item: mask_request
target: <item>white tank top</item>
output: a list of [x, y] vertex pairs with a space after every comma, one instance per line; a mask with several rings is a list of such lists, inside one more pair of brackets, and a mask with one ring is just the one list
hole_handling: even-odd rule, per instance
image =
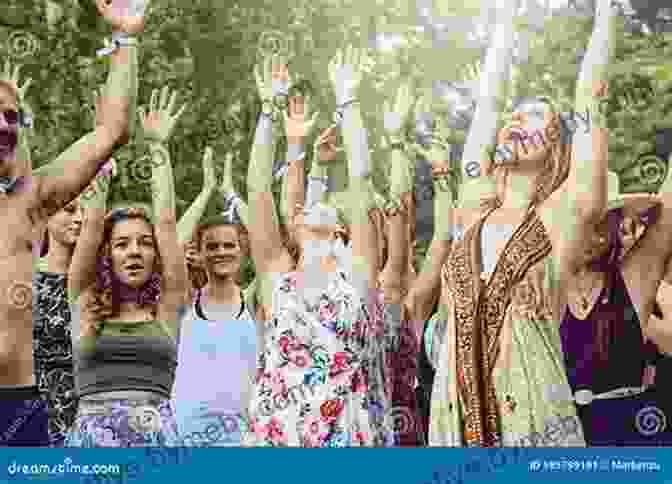
[[230, 319], [218, 320], [209, 319], [216, 315], [206, 315], [201, 304], [201, 294], [199, 290], [191, 307], [187, 313], [181, 327], [178, 352], [178, 362], [172, 400], [175, 408], [177, 420], [212, 414], [235, 415], [246, 410], [252, 383], [256, 371], [257, 355], [257, 333], [255, 320], [247, 307], [241, 293], [241, 306]]

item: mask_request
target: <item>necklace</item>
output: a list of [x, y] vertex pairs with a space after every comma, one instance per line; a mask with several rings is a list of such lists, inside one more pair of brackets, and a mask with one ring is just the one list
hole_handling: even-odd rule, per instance
[[598, 278], [594, 277], [596, 273], [586, 269], [584, 272], [580, 273], [576, 279], [576, 286], [578, 298], [578, 312], [577, 316], [580, 316], [580, 319], [585, 319], [588, 315], [592, 307], [593, 297], [594, 290], [602, 283], [602, 274], [597, 272]]
[[[204, 320], [211, 321], [205, 314], [203, 310], [201, 299], [202, 293], [199, 289], [195, 303], [195, 311], [198, 317]], [[245, 309], [245, 302], [243, 294], [241, 290], [240, 295], [241, 304], [235, 319], [240, 319]]]

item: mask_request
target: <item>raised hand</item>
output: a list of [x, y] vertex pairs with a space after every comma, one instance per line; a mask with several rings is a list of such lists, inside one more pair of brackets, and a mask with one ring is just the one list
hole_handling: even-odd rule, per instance
[[399, 88], [393, 108], [386, 100], [384, 104], [384, 128], [389, 137], [400, 137], [404, 127], [408, 119], [414, 104], [414, 100], [411, 91], [411, 87], [409, 83], [405, 83]]
[[233, 180], [232, 171], [233, 153], [227, 153], [224, 164], [224, 170], [223, 174], [222, 181], [219, 187], [219, 191], [223, 194], [228, 194], [235, 193], [235, 188]]
[[206, 191], [214, 190], [217, 186], [217, 180], [214, 163], [213, 162], [213, 155], [214, 153], [211, 147], [207, 146], [205, 150], [202, 160], [203, 171], [204, 181], [203, 186], [203, 190]]
[[311, 117], [311, 109], [310, 98], [300, 95], [290, 97], [289, 102], [288, 110], [283, 112], [285, 124], [285, 133], [289, 142], [300, 142], [304, 139], [309, 136], [312, 131], [315, 127], [319, 112], [317, 112]]
[[173, 92], [169, 100], [169, 87], [164, 87], [159, 97], [159, 90], [153, 90], [150, 101], [149, 112], [148, 114], [144, 106], [138, 109], [145, 136], [148, 140], [153, 141], [164, 142], [169, 139], [178, 120], [187, 108], [186, 104], [181, 107], [174, 115], [170, 114], [174, 111], [177, 98], [177, 92]]
[[11, 62], [7, 60], [4, 65], [3, 69], [0, 73], [0, 79], [8, 84], [13, 88], [21, 105], [25, 100], [25, 94], [33, 81], [29, 78], [22, 83], [20, 81], [20, 72], [21, 66], [19, 65], [12, 66]]
[[352, 46], [348, 46], [345, 52], [339, 50], [334, 58], [329, 65], [329, 76], [336, 95], [337, 104], [340, 106], [349, 101], [355, 99], [355, 95], [362, 79], [362, 74], [361, 69], [364, 55], [363, 51]]
[[[256, 66], [254, 73], [258, 91], [263, 104], [271, 102], [271, 108], [279, 104], [284, 104], [283, 100], [286, 101], [289, 94], [289, 90], [292, 84], [292, 79], [289, 73], [286, 61], [277, 55], [265, 57], [262, 66]], [[284, 109], [286, 107], [281, 105], [280, 108]]]
[[430, 143], [430, 147], [427, 149], [415, 142], [410, 145], [413, 150], [431, 163], [433, 170], [442, 170], [450, 167], [451, 139], [455, 136], [453, 130], [447, 126], [445, 121], [440, 117], [437, 121], [437, 126], [434, 133], [431, 138]]
[[316, 156], [314, 158], [318, 163], [325, 164], [334, 160], [339, 152], [343, 150], [342, 148], [337, 148], [336, 139], [336, 126], [331, 126], [323, 131], [315, 142], [314, 148]]
[[115, 30], [125, 32], [129, 34], [136, 34], [142, 31], [144, 27], [144, 23], [145, 9], [150, 0], [96, 0], [96, 4], [99, 12]]

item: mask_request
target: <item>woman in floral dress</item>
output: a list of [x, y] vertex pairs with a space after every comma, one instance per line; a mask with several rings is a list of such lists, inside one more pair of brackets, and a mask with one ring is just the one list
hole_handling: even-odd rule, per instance
[[[249, 408], [249, 425], [243, 437], [244, 446], [344, 447], [349, 446], [383, 446], [392, 444], [393, 435], [386, 422], [387, 403], [383, 383], [384, 342], [382, 297], [375, 290], [377, 262], [376, 232], [368, 221], [372, 197], [368, 182], [368, 146], [355, 93], [360, 76], [360, 53], [349, 48], [344, 60], [340, 54], [329, 70], [336, 91], [338, 110], [343, 120], [343, 134], [350, 162], [351, 224], [347, 229], [353, 256], [348, 263], [337, 257], [335, 247], [343, 244], [336, 235], [343, 223], [334, 208], [317, 203], [295, 217], [291, 225], [292, 237], [299, 247], [294, 258], [283, 244], [276, 219], [270, 187], [273, 157], [273, 109], [262, 109], [255, 136], [248, 176], [249, 210], [257, 215], [249, 231], [253, 259], [259, 276], [262, 307], [266, 321], [263, 350]], [[286, 67], [276, 59], [266, 59], [263, 73], [257, 71], [257, 81], [262, 100], [270, 107], [274, 97], [288, 94], [289, 83]], [[315, 118], [308, 120], [305, 105], [291, 101], [289, 108], [291, 117], [285, 117], [288, 140], [288, 161], [302, 158], [304, 138]]]

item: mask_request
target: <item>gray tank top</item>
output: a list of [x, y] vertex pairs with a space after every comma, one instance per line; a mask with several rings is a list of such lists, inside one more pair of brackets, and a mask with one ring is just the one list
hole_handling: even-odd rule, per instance
[[[174, 340], [161, 330], [147, 331], [147, 326], [160, 325], [155, 321], [139, 323], [130, 323], [106, 322], [103, 326], [113, 326], [112, 331], [104, 331], [118, 334], [103, 334], [103, 328], [95, 340], [95, 345], [84, 350], [80, 347], [75, 348], [75, 381], [80, 397], [98, 393], [122, 391], [141, 391], [155, 393], [165, 398], [170, 398], [177, 365], [177, 348]], [[145, 334], [137, 334], [140, 325]]]

